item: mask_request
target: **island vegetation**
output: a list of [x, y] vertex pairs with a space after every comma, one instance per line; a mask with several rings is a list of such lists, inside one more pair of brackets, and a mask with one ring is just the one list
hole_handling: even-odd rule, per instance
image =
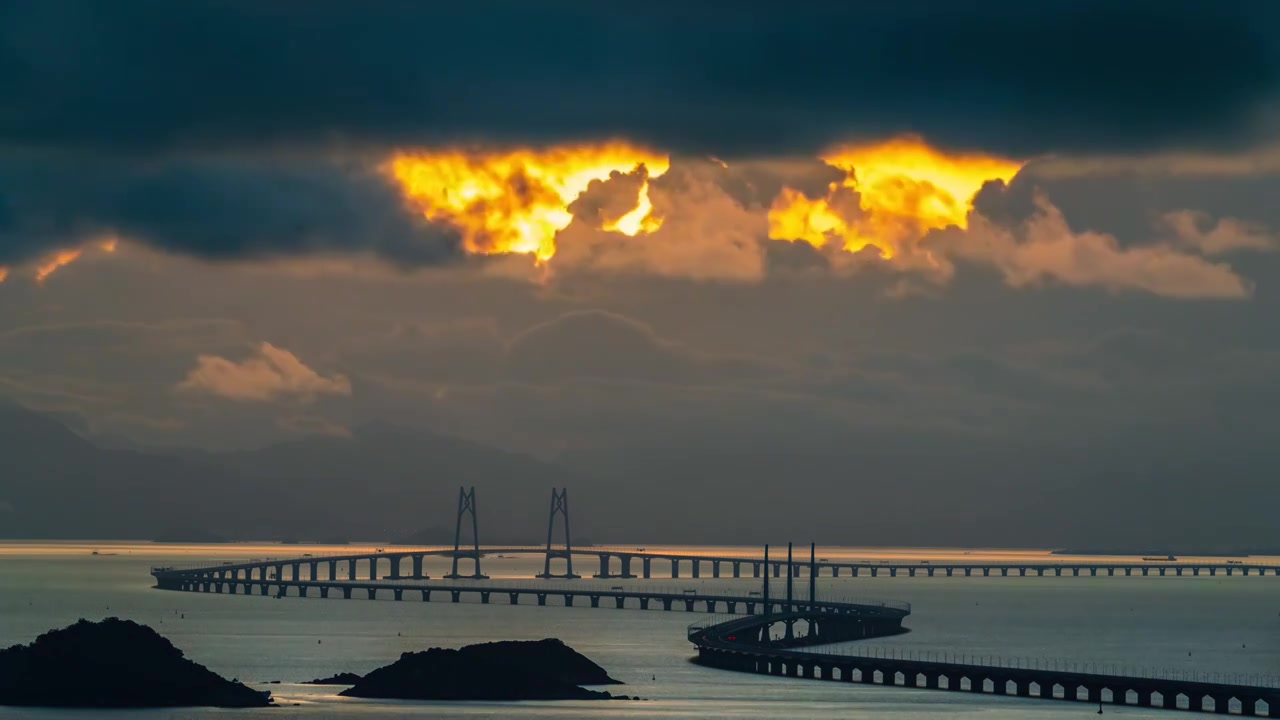
[[238, 682], [225, 679], [184, 656], [183, 652], [148, 626], [112, 617], [95, 623], [83, 619], [65, 628], [46, 632], [27, 645], [16, 645], [0, 651], [0, 705], [55, 707], [124, 708], [201, 706], [233, 708], [270, 706], [270, 694], [254, 690]]
[[513, 641], [479, 644], [456, 649], [433, 648], [423, 652], [405, 653], [396, 662], [370, 672], [339, 694], [350, 697], [437, 700], [550, 700], [627, 699], [607, 692], [585, 689], [583, 685], [619, 684], [602, 668], [555, 638], [536, 641]]

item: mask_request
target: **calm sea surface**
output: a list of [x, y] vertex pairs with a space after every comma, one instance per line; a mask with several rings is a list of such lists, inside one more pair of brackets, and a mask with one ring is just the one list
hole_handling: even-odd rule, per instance
[[[38, 633], [85, 618], [122, 617], [151, 625], [194, 659], [221, 674], [272, 690], [281, 707], [265, 710], [66, 711], [0, 707], [0, 718], [74, 719], [111, 718], [280, 720], [286, 718], [596, 718], [888, 718], [896, 720], [955, 717], [1012, 718], [1079, 718], [1097, 711], [1088, 705], [754, 676], [698, 667], [684, 632], [697, 613], [605, 609], [296, 598], [170, 592], [151, 589], [150, 566], [214, 558], [242, 558], [351, 551], [343, 547], [181, 546], [105, 543], [0, 543], [0, 646], [30, 642]], [[906, 600], [913, 604], [909, 634], [875, 642], [876, 646], [1204, 671], [1280, 674], [1280, 577], [1234, 577], [856, 578], [820, 579], [820, 592]], [[558, 636], [627, 684], [616, 691], [646, 698], [646, 702], [576, 703], [404, 703], [338, 698], [335, 688], [300, 685], [299, 681], [343, 671], [364, 672], [397, 659], [401, 652], [503, 639], [537, 639]], [[830, 558], [947, 558], [963, 553], [951, 550], [827, 548], [821, 554]], [[483, 569], [496, 579], [528, 578], [542, 566], [538, 558], [487, 558]], [[753, 580], [650, 580], [679, 587], [755, 589]], [[1045, 555], [1043, 551], [974, 551], [964, 558], [1023, 559]], [[1166, 711], [1107, 707], [1106, 714], [1122, 717], [1170, 717]], [[444, 559], [427, 561], [427, 572], [436, 578], [447, 571]], [[574, 568], [585, 576], [596, 570], [595, 563]], [[721, 549], [733, 554], [754, 554], [754, 549]]]

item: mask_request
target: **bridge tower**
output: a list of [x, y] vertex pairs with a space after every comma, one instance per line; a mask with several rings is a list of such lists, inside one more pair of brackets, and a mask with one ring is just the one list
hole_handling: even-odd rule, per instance
[[809, 601], [811, 607], [816, 600], [816, 575], [817, 571], [816, 562], [816, 543], [811, 542], [811, 554], [809, 572]]
[[[793, 595], [793, 572], [792, 549], [792, 543], [788, 542], [788, 548], [786, 574], [786, 608], [785, 612], [789, 613], [794, 612]], [[785, 638], [790, 641], [794, 636], [794, 619], [787, 619], [785, 622]]]
[[[553, 487], [550, 505], [544, 572], [535, 577], [542, 578], [575, 579], [581, 577], [572, 572], [572, 552], [568, 510], [567, 487], [558, 491]], [[552, 540], [555, 521], [557, 514], [562, 515], [564, 530], [564, 549], [553, 548]], [[564, 574], [551, 574], [551, 563], [553, 558], [564, 558], [566, 565]]]
[[[452, 571], [443, 577], [450, 579], [468, 578], [473, 579], [487, 579], [488, 576], [482, 574], [480, 561], [481, 555], [478, 539], [478, 522], [476, 512], [476, 502], [474, 485], [468, 491], [460, 486], [457, 511], [454, 549], [452, 555]], [[472, 529], [472, 547], [464, 550], [461, 546], [461, 540], [464, 515], [470, 514]], [[473, 560], [473, 573], [469, 575], [460, 575], [458, 571], [458, 562], [460, 558], [469, 558]]]

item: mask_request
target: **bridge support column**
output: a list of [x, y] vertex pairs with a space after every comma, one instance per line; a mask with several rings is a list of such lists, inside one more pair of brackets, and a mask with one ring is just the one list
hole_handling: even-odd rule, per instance
[[664, 611], [670, 611], [672, 604], [672, 600], [668, 598], [661, 599]]
[[514, 605], [518, 605], [519, 601], [520, 593], [516, 592], [509, 592], [509, 604]]
[[761, 568], [760, 563], [752, 562], [752, 578], [759, 578], [761, 575]]
[[720, 578], [720, 567], [721, 561], [717, 560], [712, 561], [713, 574], [713, 578]]
[[700, 562], [698, 559], [694, 559], [691, 561], [692, 569], [692, 577], [697, 579], [700, 575]]
[[547, 594], [545, 593], [536, 593], [537, 601], [538, 606], [545, 606], [546, 602]]
[[348, 587], [342, 588], [343, 594], [344, 599], [351, 599], [352, 595], [352, 588]]
[[461, 591], [455, 590], [450, 590], [451, 600], [452, 603], [459, 603], [460, 599]]
[[371, 588], [367, 588], [368, 598], [370, 600], [376, 600], [376, 588], [369, 587]]
[[642, 557], [642, 573], [644, 579], [650, 579], [651, 575], [651, 558], [647, 557]]
[[269, 591], [269, 587], [267, 583], [263, 583], [259, 585], [260, 589], [260, 596], [266, 596]]
[[388, 559], [390, 566], [388, 578], [394, 580], [400, 579], [400, 564], [403, 556], [396, 555], [388, 556]]
[[606, 553], [602, 553], [598, 555], [600, 566], [599, 573], [594, 577], [599, 578], [608, 578], [612, 577], [610, 573], [610, 555]]
[[741, 567], [741, 563], [735, 560], [732, 564], [732, 569], [733, 577], [737, 578], [741, 577], [740, 573]]
[[332, 581], [336, 580], [337, 570], [337, 561], [328, 561], [328, 580]]
[[319, 589], [320, 593], [320, 597], [327, 600], [329, 592], [329, 586], [321, 586]]
[[832, 574], [832, 578], [838, 578], [839, 576], [840, 566], [836, 565], [831, 565]]
[[727, 611], [731, 614], [736, 614], [737, 601], [726, 601]]
[[630, 570], [630, 564], [632, 559], [632, 555], [625, 555], [620, 556], [621, 568], [622, 573], [620, 577], [629, 579], [635, 577]]
[[640, 608], [643, 610], [647, 610], [649, 606], [649, 598], [645, 597], [641, 597], [639, 600]]
[[671, 576], [673, 579], [679, 577], [679, 560], [673, 558], [671, 561]]
[[347, 579], [353, 581], [357, 579], [357, 561], [354, 559], [348, 559]]
[[411, 555], [412, 578], [417, 579], [421, 579], [423, 576], [423, 571], [422, 573], [424, 556], [422, 555]]
[[755, 602], [746, 602], [746, 615], [755, 615]]
[[624, 609], [625, 605], [625, 597], [620, 595], [615, 597], [615, 605], [617, 609]]
[[369, 574], [368, 576], [369, 580], [376, 580], [378, 577], [378, 556], [374, 555], [368, 559], [369, 570]]
[[402, 601], [403, 589], [399, 588], [393, 588], [393, 596], [395, 601]]

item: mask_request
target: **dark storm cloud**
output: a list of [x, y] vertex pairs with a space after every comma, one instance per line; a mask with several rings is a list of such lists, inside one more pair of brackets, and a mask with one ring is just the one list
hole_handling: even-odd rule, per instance
[[833, 140], [911, 130], [947, 145], [981, 146], [1016, 154], [1065, 149], [1138, 148], [1172, 144], [1224, 145], [1247, 142], [1257, 112], [1276, 99], [1277, 61], [1275, 34], [1280, 6], [1270, 0], [1179, 1], [1175, 0], [903, 0], [891, 3], [846, 3], [806, 0], [784, 3], [520, 1], [494, 0], [465, 3], [244, 0], [40, 0], [2, 0], [0, 12], [0, 141], [9, 143], [138, 148], [306, 143], [340, 138], [374, 143], [467, 140], [545, 141], [623, 135], [676, 151], [746, 154], [809, 151]]
[[21, 261], [49, 249], [110, 232], [170, 251], [216, 259], [270, 256], [329, 251], [370, 251], [401, 265], [440, 263], [454, 256], [459, 241], [453, 232], [423, 222], [404, 210], [397, 190], [376, 172], [357, 163], [261, 158], [179, 158], [146, 162], [87, 154], [14, 152], [0, 156], [0, 264]]

